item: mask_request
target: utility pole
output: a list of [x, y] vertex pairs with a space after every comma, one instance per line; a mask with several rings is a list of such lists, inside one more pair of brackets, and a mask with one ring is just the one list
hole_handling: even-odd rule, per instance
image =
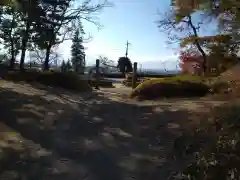
[[130, 44], [127, 40], [126, 47], [126, 53], [125, 55], [127, 58], [128, 54], [128, 48]]

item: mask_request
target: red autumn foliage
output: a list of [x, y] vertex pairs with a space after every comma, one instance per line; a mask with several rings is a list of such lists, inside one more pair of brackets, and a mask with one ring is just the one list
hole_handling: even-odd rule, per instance
[[195, 74], [200, 74], [202, 71], [202, 59], [200, 54], [195, 50], [188, 49], [180, 52], [180, 65], [182, 72], [182, 73]]

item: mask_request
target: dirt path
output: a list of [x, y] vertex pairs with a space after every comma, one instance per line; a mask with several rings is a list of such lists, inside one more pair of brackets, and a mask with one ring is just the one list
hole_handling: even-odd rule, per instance
[[[104, 180], [128, 180], [133, 179], [146, 180], [150, 179], [153, 180], [166, 179], [172, 171], [177, 169], [182, 162], [175, 162], [172, 157], [172, 151], [174, 139], [180, 135], [184, 129], [187, 122], [191, 122], [193, 118], [206, 111], [202, 106], [210, 105], [209, 107], [223, 103], [196, 101], [167, 101], [155, 104], [141, 104], [131, 101], [125, 102], [120, 98], [105, 92], [97, 92], [77, 94], [71, 93], [65, 91], [42, 87], [37, 87], [19, 83], [19, 84], [4, 81], [0, 81], [0, 96], [1, 100], [0, 107], [1, 112], [0, 137], [0, 153], [5, 152], [4, 158], [0, 159], [0, 172], [5, 176], [10, 174], [15, 177], [25, 174], [29, 177], [38, 177], [43, 179]], [[20, 158], [20, 164], [14, 162], [19, 162], [19, 154], [25, 154]], [[199, 110], [194, 113], [194, 105]], [[21, 163], [27, 161], [24, 166]]]

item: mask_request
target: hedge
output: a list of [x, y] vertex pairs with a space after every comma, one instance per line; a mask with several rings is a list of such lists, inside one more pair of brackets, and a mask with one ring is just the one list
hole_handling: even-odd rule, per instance
[[2, 77], [6, 80], [17, 81], [24, 81], [29, 83], [34, 82], [36, 82], [45, 85], [55, 87], [59, 87], [71, 90], [82, 91], [92, 90], [91, 89], [91, 88], [88, 84], [88, 80], [81, 80], [79, 76], [76, 74], [72, 72], [67, 73], [57, 72], [38, 72], [33, 70], [21, 72], [17, 71], [10, 71]]
[[198, 76], [193, 76], [183, 75], [181, 76], [170, 77], [164, 78], [155, 78], [146, 80], [135, 88], [131, 94], [131, 97], [137, 97], [141, 99], [152, 99], [164, 97], [186, 97], [199, 96], [203, 96], [207, 93], [209, 92], [209, 87], [205, 84], [203, 79], [202, 78]]

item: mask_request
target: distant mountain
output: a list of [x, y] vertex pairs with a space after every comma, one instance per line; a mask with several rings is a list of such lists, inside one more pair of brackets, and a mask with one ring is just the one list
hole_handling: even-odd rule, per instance
[[154, 74], [178, 74], [182, 71], [175, 69], [177, 70], [171, 70], [157, 69], [145, 69], [143, 70], [142, 70], [137, 71], [141, 73]]
[[[159, 74], [157, 75], [162, 74], [180, 74], [181, 71], [176, 69], [175, 70], [173, 69], [169, 70], [159, 69], [141, 69], [136, 72], [140, 73], [155, 74]], [[101, 67], [101, 69], [105, 69], [105, 72], [112, 73], [119, 73], [117, 72], [121, 73], [120, 72], [116, 70], [110, 71], [108, 71], [107, 67], [106, 69], [103, 67]], [[94, 66], [86, 66], [85, 68], [85, 72], [87, 72], [92, 68], [96, 66]]]

